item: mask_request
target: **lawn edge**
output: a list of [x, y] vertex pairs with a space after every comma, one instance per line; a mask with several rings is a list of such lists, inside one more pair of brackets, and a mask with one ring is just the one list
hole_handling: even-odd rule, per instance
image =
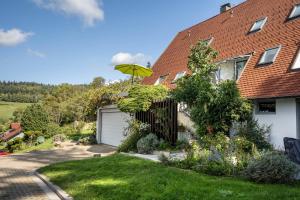
[[72, 197], [58, 186], [54, 184], [44, 175], [39, 173], [38, 170], [35, 170], [34, 173], [35, 176], [37, 177], [47, 185], [61, 200], [73, 200], [73, 197]]

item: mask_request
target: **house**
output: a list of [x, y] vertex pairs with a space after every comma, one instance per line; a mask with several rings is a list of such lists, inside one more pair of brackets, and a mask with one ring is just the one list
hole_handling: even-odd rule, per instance
[[12, 139], [20, 136], [21, 137], [20, 135], [22, 131], [22, 128], [20, 123], [11, 123], [10, 128], [11, 129], [1, 135], [0, 136], [0, 141], [2, 141], [6, 142]]
[[216, 50], [220, 53], [216, 61], [220, 69], [216, 73], [216, 81], [220, 81], [229, 79], [237, 81], [241, 94], [254, 102], [254, 116], [262, 124], [271, 125], [271, 141], [275, 146], [279, 148], [283, 146], [283, 137], [300, 138], [300, 19], [300, 0], [247, 0], [232, 8], [230, 4], [223, 5], [220, 10], [220, 14], [184, 30], [178, 33], [171, 43], [159, 58], [153, 66], [153, 75], [144, 79], [143, 84], [164, 84], [171, 88], [176, 88], [175, 80], [189, 73], [187, 66], [188, 57], [191, 45], [195, 44], [200, 40], [205, 41]]

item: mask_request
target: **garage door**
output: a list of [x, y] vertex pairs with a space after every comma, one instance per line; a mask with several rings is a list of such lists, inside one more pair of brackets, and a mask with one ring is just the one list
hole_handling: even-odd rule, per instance
[[108, 112], [102, 111], [102, 122], [101, 127], [102, 125], [101, 138], [101, 143], [110, 145], [115, 146], [119, 146], [124, 138], [123, 132], [124, 134], [124, 128], [126, 128], [128, 124], [127, 121], [130, 118], [128, 114], [118, 111], [112, 112]]

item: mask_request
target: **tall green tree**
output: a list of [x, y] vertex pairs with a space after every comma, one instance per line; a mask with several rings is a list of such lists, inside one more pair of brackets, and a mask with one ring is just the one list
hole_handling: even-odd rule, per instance
[[215, 134], [220, 132], [228, 134], [233, 122], [238, 122], [245, 121], [251, 114], [251, 105], [248, 101], [241, 97], [235, 81], [228, 80], [215, 84], [214, 77], [217, 67], [214, 62], [217, 57], [217, 52], [206, 44], [207, 43], [199, 42], [194, 46], [192, 48], [189, 56], [188, 67], [192, 73], [182, 78], [177, 81], [177, 88], [172, 93], [172, 95], [177, 101], [186, 103], [190, 112], [192, 121], [194, 121], [197, 127], [197, 131], [200, 135], [209, 134]]
[[25, 131], [45, 131], [47, 128], [49, 122], [48, 115], [43, 107], [39, 104], [32, 104], [26, 108], [22, 116], [21, 121], [22, 126]]

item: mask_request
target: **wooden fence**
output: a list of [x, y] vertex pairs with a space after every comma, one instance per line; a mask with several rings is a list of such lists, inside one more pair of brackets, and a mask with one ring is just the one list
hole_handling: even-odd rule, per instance
[[148, 111], [144, 112], [138, 112], [135, 114], [135, 118], [140, 121], [144, 123], [147, 123], [151, 125], [151, 132], [156, 134], [158, 137], [163, 139], [171, 144], [175, 144], [177, 140], [178, 125], [177, 114], [178, 103], [171, 99], [166, 99], [168, 100], [158, 101], [154, 101]]

